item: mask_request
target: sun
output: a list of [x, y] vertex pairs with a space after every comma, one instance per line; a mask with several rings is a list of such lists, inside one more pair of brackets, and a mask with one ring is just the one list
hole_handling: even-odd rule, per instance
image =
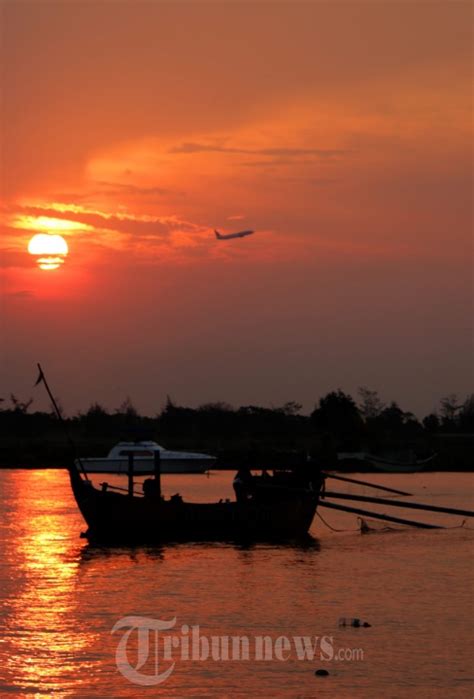
[[61, 235], [53, 234], [40, 233], [33, 236], [30, 240], [28, 246], [28, 252], [32, 255], [36, 257], [36, 262], [39, 268], [43, 270], [51, 270], [58, 269], [63, 263], [69, 251], [67, 242]]

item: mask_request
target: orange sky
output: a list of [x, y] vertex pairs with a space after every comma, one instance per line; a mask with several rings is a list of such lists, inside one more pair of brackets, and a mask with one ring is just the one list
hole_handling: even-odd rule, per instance
[[[166, 395], [193, 405], [213, 400], [274, 405], [297, 399], [309, 410], [321, 394], [338, 387], [353, 393], [364, 384], [422, 415], [434, 408], [441, 395], [472, 392], [472, 6], [469, 2], [203, 3], [198, 1], [173, 3], [8, 2], [3, 4], [2, 80], [3, 88], [0, 272], [2, 295], [1, 395], [31, 396], [36, 361], [42, 361], [68, 414], [99, 401], [111, 409], [129, 395], [141, 411], [152, 414], [160, 409]], [[26, 249], [32, 234], [49, 230], [63, 233], [70, 250], [66, 263], [54, 271], [40, 271]], [[255, 237], [218, 244], [211, 233], [214, 227], [227, 231], [255, 227]], [[36, 392], [36, 408], [48, 405]]]

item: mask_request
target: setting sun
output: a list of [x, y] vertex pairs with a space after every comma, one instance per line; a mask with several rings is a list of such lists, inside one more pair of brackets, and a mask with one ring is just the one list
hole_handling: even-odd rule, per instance
[[64, 262], [64, 260], [68, 253], [68, 246], [66, 241], [62, 236], [54, 234], [55, 235], [41, 233], [32, 237], [28, 245], [28, 252], [32, 255], [36, 256], [36, 261], [39, 268], [43, 270], [53, 270], [59, 268]]

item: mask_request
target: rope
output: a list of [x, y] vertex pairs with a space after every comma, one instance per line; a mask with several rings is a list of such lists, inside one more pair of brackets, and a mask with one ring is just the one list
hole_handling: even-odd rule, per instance
[[[360, 527], [353, 529], [340, 529], [332, 527], [323, 517], [317, 510], [316, 514], [326, 527], [332, 531], [339, 533], [344, 532], [360, 532]], [[467, 520], [464, 519], [460, 525], [456, 525], [445, 527], [441, 527], [439, 528], [450, 529], [463, 528], [467, 530], [474, 530], [470, 527], [465, 526]], [[382, 529], [377, 531], [387, 530], [392, 531], [401, 531], [387, 526]], [[359, 517], [356, 519], [360, 520], [363, 519]]]
[[[367, 523], [368, 522], [372, 523], [374, 521], [369, 518], [368, 520], [358, 517], [357, 519], [361, 524], [365, 523], [368, 529], [375, 532], [381, 532], [388, 531], [399, 532], [404, 531], [409, 529], [409, 525], [402, 525], [398, 528], [392, 527], [388, 524], [378, 529], [377, 528], [371, 529]], [[465, 526], [467, 521], [465, 518], [460, 525], [443, 526], [439, 526], [438, 528], [448, 530], [453, 529], [462, 528], [466, 530], [474, 530], [472, 527]], [[379, 522], [375, 522], [375, 524], [382, 524]]]
[[449, 529], [462, 528], [466, 530], [469, 530], [473, 531], [474, 529], [474, 528], [467, 526], [465, 526], [467, 521], [465, 518], [460, 525], [456, 525], [447, 527], [444, 528]]
[[331, 530], [335, 532], [352, 532], [359, 531], [359, 528], [355, 529], [338, 529], [333, 527], [327, 522], [325, 520], [319, 512], [317, 511], [316, 513], [323, 523], [326, 526]]

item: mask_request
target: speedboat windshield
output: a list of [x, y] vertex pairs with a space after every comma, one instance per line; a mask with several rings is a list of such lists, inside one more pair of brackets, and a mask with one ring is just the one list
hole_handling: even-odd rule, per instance
[[131, 452], [141, 455], [151, 456], [150, 452], [159, 451], [164, 451], [163, 447], [152, 441], [148, 441], [144, 442], [121, 442], [115, 445], [110, 451], [107, 458], [117, 458], [122, 457]]

